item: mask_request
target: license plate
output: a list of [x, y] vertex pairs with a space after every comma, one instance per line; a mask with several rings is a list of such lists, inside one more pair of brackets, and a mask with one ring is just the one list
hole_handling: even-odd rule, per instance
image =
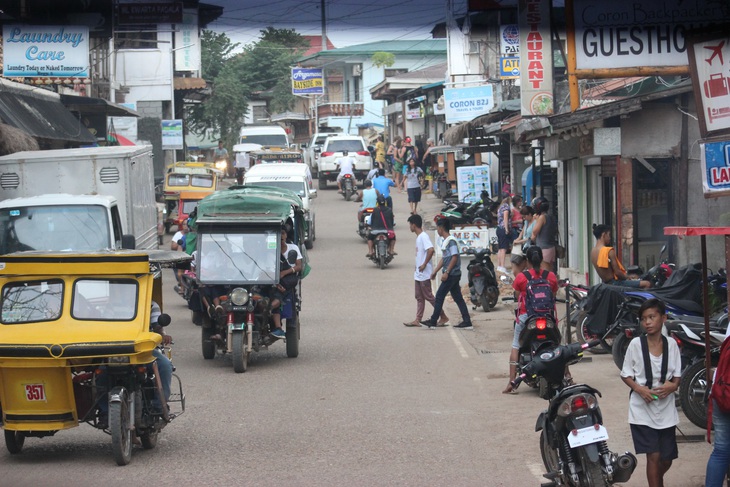
[[574, 448], [602, 441], [608, 440], [608, 436], [607, 429], [601, 424], [597, 430], [592, 426], [580, 429], [575, 432], [578, 434], [569, 433], [567, 437], [571, 448]]
[[44, 384], [24, 384], [26, 400], [35, 402], [40, 401], [46, 402], [46, 397], [45, 388]]

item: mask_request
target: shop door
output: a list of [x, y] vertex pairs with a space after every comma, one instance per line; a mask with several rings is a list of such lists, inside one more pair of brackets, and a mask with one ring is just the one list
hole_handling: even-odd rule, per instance
[[[634, 262], [647, 270], [658, 262], [661, 247], [667, 242], [664, 232], [664, 228], [671, 225], [673, 220], [672, 200], [669, 196], [671, 185], [671, 164], [668, 160], [652, 159], [647, 161], [648, 166], [634, 160], [634, 233], [637, 243], [632, 250]], [[650, 168], [654, 169], [653, 173]]]

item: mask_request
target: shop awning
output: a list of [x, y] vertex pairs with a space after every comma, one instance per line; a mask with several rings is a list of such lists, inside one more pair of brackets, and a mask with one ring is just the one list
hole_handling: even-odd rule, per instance
[[[0, 121], [22, 130], [34, 137], [55, 140], [74, 142], [80, 144], [91, 144], [96, 143], [96, 139], [82, 123], [61, 103], [59, 95], [40, 88], [26, 88], [25, 85], [3, 81], [0, 93]], [[21, 85], [16, 87], [11, 85]]]
[[69, 110], [85, 114], [101, 114], [106, 116], [125, 117], [139, 117], [137, 112], [121, 105], [116, 104], [100, 98], [61, 94], [60, 100]]

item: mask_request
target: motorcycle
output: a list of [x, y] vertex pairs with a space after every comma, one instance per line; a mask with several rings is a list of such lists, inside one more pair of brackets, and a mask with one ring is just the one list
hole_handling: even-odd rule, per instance
[[355, 192], [355, 186], [354, 177], [350, 174], [344, 174], [342, 181], [342, 189], [343, 187], [342, 194], [346, 201], [349, 201], [352, 196]]
[[389, 243], [386, 232], [376, 234], [374, 243], [374, 252], [370, 259], [382, 269], [383, 269], [393, 260], [394, 256], [388, 252]]
[[639, 265], [629, 266], [626, 270], [627, 275], [631, 278], [636, 278], [642, 280], [649, 281], [652, 288], [658, 288], [663, 286], [675, 269], [675, 264], [668, 262], [667, 258], [663, 258], [663, 257], [667, 250], [667, 246], [663, 245], [660, 251], [659, 258], [659, 263], [652, 267], [645, 273]]
[[481, 225], [492, 226], [495, 220], [494, 213], [496, 210], [495, 202], [489, 198], [489, 194], [486, 190], [481, 192], [481, 199], [471, 204], [462, 202], [445, 202], [446, 204], [438, 214], [434, 218], [434, 223], [444, 218], [451, 221], [452, 225], [468, 225], [472, 224]]
[[467, 248], [465, 254], [473, 256], [467, 266], [469, 290], [470, 290], [470, 299], [475, 310], [480, 305], [486, 313], [496, 306], [499, 298], [499, 291], [494, 268], [491, 258], [491, 253], [489, 249], [481, 249]]
[[549, 397], [548, 409], [542, 412], [537, 419], [535, 430], [540, 432], [541, 456], [547, 472], [544, 477], [551, 481], [542, 486], [570, 486], [574, 487], [605, 486], [628, 481], [636, 467], [637, 462], [635, 456], [629, 452], [620, 455], [610, 451], [606, 442], [608, 433], [602, 422], [602, 417], [597, 398], [601, 396], [599, 391], [586, 384], [566, 385], [564, 381], [565, 367], [582, 359], [583, 350], [599, 344], [596, 340], [585, 344], [575, 343], [558, 347], [547, 342], [535, 355], [512, 384], [514, 388], [528, 378], [544, 378], [548, 385]]
[[434, 177], [434, 193], [438, 198], [442, 200], [451, 194], [451, 183], [448, 179], [447, 173], [443, 172], [438, 172]]
[[374, 208], [365, 208], [362, 212], [361, 216], [358, 222], [358, 229], [357, 233], [363, 240], [367, 241], [370, 231], [370, 224], [372, 215]]

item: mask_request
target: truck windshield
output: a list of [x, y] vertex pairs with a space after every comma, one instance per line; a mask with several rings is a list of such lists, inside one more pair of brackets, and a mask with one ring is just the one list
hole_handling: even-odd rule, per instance
[[273, 284], [278, 282], [279, 247], [280, 233], [275, 231], [263, 231], [254, 233], [200, 233], [200, 259], [197, 269], [199, 280], [204, 283], [257, 284]]
[[2, 324], [13, 324], [55, 320], [60, 318], [63, 299], [63, 281], [55, 279], [51, 280], [24, 282], [13, 282], [5, 285], [2, 291], [1, 318]]
[[45, 251], [88, 250], [103, 250], [111, 247], [110, 227], [107, 208], [96, 205], [56, 205], [52, 206], [42, 206], [0, 209], [0, 255], [20, 251], [41, 250]]
[[257, 144], [268, 147], [274, 146], [277, 147], [288, 147], [288, 141], [286, 135], [282, 134], [256, 134], [254, 135], [242, 135], [240, 138], [240, 143], [253, 144]]

